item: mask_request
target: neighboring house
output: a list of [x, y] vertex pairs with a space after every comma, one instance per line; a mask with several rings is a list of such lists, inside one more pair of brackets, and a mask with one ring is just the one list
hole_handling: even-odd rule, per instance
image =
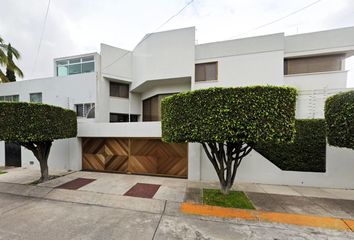
[[[282, 85], [297, 87], [299, 91], [296, 114], [297, 118], [323, 118], [323, 105], [327, 97], [338, 92], [347, 90], [347, 72], [344, 65], [346, 58], [354, 54], [354, 27], [311, 33], [287, 36], [282, 33], [255, 37], [195, 45], [195, 28], [188, 28], [148, 34], [132, 51], [102, 44], [100, 53], [95, 53], [54, 59], [54, 77], [0, 84], [0, 100], [25, 101], [41, 102], [65, 107], [76, 111], [78, 116], [78, 138], [55, 141], [50, 156], [49, 164], [51, 168], [78, 170], [82, 169], [115, 172], [126, 172], [184, 177], [193, 180], [213, 181], [217, 178], [200, 145], [196, 143], [182, 144], [168, 144], [161, 142], [160, 101], [166, 96], [185, 91], [217, 86]], [[255, 151], [243, 161], [237, 176], [238, 181], [297, 185], [354, 188], [354, 151], [327, 146], [327, 172], [317, 173], [282, 171]], [[8, 143], [0, 142], [0, 165], [15, 164], [26, 167], [38, 164], [32, 154], [23, 148], [20, 154], [13, 156], [5, 150]]]

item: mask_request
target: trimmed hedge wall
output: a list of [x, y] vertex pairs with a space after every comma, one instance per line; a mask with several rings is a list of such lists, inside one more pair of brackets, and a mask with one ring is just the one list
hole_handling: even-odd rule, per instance
[[325, 104], [325, 116], [326, 122], [328, 143], [333, 146], [344, 147], [354, 149], [354, 91], [350, 91], [343, 93], [337, 94], [328, 98]]
[[60, 107], [37, 103], [15, 102], [0, 102], [0, 140], [12, 142], [18, 142], [20, 143], [45, 141], [57, 139], [75, 137], [77, 134], [77, 121], [75, 112], [70, 110], [64, 109]]
[[255, 86], [253, 87], [217, 88], [211, 88], [186, 92], [167, 97], [163, 99], [161, 104], [162, 120], [162, 137], [164, 141], [169, 142], [239, 142], [253, 143], [260, 142], [288, 142], [293, 140], [295, 129], [295, 106], [297, 93], [295, 88], [267, 86]]
[[326, 168], [326, 140], [325, 121], [322, 119], [308, 119], [304, 120], [296, 120], [296, 133], [294, 142], [289, 144], [256, 144], [255, 150], [281, 169], [283, 170], [296, 171], [321, 172], [325, 172]]

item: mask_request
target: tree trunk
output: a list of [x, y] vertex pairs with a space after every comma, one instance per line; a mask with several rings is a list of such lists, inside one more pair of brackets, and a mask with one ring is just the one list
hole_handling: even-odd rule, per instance
[[228, 142], [223, 143], [201, 143], [218, 176], [220, 184], [220, 191], [225, 195], [229, 194], [230, 189], [233, 185], [236, 175], [237, 170], [243, 158], [250, 153], [253, 148], [253, 144], [251, 144], [240, 142], [234, 143]]
[[42, 142], [38, 142], [20, 143], [20, 144], [33, 152], [33, 153], [39, 162], [40, 165], [41, 175], [39, 182], [43, 182], [48, 180], [49, 178], [48, 164], [47, 163], [50, 151], [50, 149], [52, 145], [52, 141], [44, 141]]

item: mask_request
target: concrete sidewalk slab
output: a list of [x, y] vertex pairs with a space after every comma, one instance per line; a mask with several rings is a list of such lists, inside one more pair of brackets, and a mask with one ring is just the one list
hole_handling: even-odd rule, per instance
[[[14, 183], [23, 184], [29, 184], [33, 182], [38, 180], [40, 177], [40, 171], [39, 169], [21, 168], [11, 168], [5, 170], [6, 173], [0, 175], [0, 182]], [[50, 170], [50, 175], [55, 175], [62, 176], [67, 174], [71, 172], [60, 170]]]
[[41, 187], [32, 185], [28, 185], [9, 183], [0, 183], [0, 193], [5, 193], [23, 196], [27, 196], [41, 198], [47, 195], [52, 189], [53, 188]]
[[259, 210], [277, 212], [282, 212], [302, 214], [307, 214], [323, 216], [337, 217], [354, 218], [354, 201], [346, 200], [312, 197], [294, 196], [284, 195], [270, 194], [258, 193], [246, 192], [247, 195], [258, 211]]
[[288, 186], [274, 185], [267, 185], [263, 184], [258, 186], [263, 189], [265, 193], [274, 194], [284, 195], [301, 196], [301, 194], [295, 191]]
[[116, 195], [106, 194], [84, 191], [80, 191], [60, 189], [53, 189], [45, 198], [47, 199], [78, 203], [86, 204], [90, 204], [109, 207], [114, 208], [119, 208], [145, 212], [156, 213], [162, 213], [163, 211], [165, 202], [161, 200], [153, 199], [148, 199]]
[[183, 202], [185, 197], [185, 187], [178, 187], [164, 186], [160, 186], [160, 187], [153, 198], [156, 199], [172, 201], [179, 202]]
[[336, 198], [339, 199], [354, 200], [354, 190], [348, 190], [350, 189], [345, 190], [337, 189], [324, 189], [324, 190], [332, 195]]
[[291, 186], [292, 189], [300, 194], [300, 195], [308, 197], [312, 197], [327, 198], [334, 198], [336, 197], [332, 194], [328, 192], [323, 189], [319, 188], [309, 187]]

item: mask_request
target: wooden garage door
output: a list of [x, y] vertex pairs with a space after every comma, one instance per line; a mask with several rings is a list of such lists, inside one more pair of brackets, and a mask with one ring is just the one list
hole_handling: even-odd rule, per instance
[[145, 174], [187, 177], [188, 171], [188, 149], [187, 144], [170, 144], [162, 142], [160, 139], [139, 139], [117, 138], [82, 138], [83, 156], [83, 169], [86, 170], [107, 171], [114, 172], [127, 172]]

